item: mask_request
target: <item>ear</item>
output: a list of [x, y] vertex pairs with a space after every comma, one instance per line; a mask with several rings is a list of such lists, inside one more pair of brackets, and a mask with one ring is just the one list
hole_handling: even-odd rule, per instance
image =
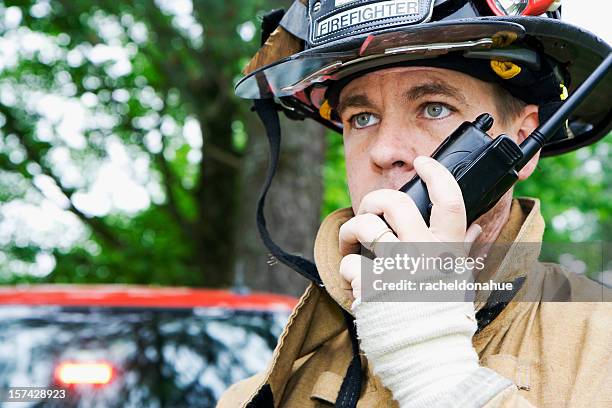
[[[538, 109], [538, 105], [527, 105], [515, 121], [517, 141], [520, 144], [536, 129], [539, 124]], [[540, 152], [538, 152], [519, 172], [518, 176], [520, 181], [527, 179], [533, 172], [537, 166], [539, 159]]]

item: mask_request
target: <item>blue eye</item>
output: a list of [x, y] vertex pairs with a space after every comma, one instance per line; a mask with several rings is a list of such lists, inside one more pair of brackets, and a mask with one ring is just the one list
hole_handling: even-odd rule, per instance
[[352, 126], [357, 129], [360, 129], [375, 125], [380, 121], [378, 117], [371, 113], [360, 113], [353, 116], [350, 120]]
[[423, 112], [424, 112], [424, 116], [428, 119], [441, 119], [446, 117], [450, 115], [452, 111], [449, 107], [444, 104], [440, 103], [429, 103], [425, 105]]

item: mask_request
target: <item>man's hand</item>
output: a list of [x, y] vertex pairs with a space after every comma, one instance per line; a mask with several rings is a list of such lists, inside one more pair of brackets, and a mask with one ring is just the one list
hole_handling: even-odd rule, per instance
[[[360, 269], [362, 262], [370, 262], [357, 253], [361, 244], [384, 242], [390, 243], [399, 242], [455, 243], [464, 241], [469, 244], [475, 240], [481, 231], [481, 227], [474, 223], [466, 233], [466, 213], [462, 193], [458, 184], [450, 172], [442, 165], [431, 157], [421, 156], [414, 159], [414, 166], [417, 173], [426, 184], [433, 205], [430, 218], [430, 226], [428, 227], [411, 198], [406, 194], [397, 190], [385, 189], [373, 191], [366, 195], [361, 202], [357, 214], [341, 227], [339, 235], [340, 251], [343, 256], [340, 267], [340, 273], [350, 285], [354, 299], [359, 299], [361, 292], [361, 276]], [[378, 256], [375, 244], [371, 251]]]
[[[477, 328], [473, 302], [423, 302], [361, 301], [361, 264], [372, 261], [355, 253], [361, 244], [372, 243], [370, 249], [378, 257], [385, 257], [383, 245], [376, 246], [378, 242], [395, 243], [405, 242], [417, 246], [421, 243], [439, 243], [441, 251], [448, 247], [447, 243], [473, 242], [482, 229], [474, 224], [466, 233], [466, 215], [461, 191], [454, 177], [439, 163], [429, 157], [420, 157], [414, 160], [415, 170], [427, 185], [432, 205], [430, 227], [427, 226], [411, 198], [405, 193], [393, 190], [376, 190], [364, 197], [355, 216], [340, 228], [340, 251], [344, 255], [339, 269], [343, 277], [349, 284], [355, 299], [352, 307], [361, 348], [364, 352], [374, 372], [391, 392], [401, 407], [432, 407], [452, 405], [457, 395], [463, 395], [491, 377], [494, 391], [508, 385], [508, 381], [479, 366], [478, 357], [472, 345], [472, 338]], [[429, 278], [436, 279], [433, 271]]]

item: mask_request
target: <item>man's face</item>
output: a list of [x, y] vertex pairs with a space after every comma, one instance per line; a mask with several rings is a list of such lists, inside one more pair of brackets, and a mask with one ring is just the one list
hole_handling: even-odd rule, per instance
[[413, 160], [420, 155], [430, 156], [438, 145], [464, 121], [472, 121], [481, 113], [491, 113], [496, 120], [494, 126], [488, 133], [494, 137], [503, 133], [515, 138], [520, 129], [520, 123], [510, 120], [504, 126], [497, 112], [492, 85], [459, 72], [443, 69], [424, 67], [403, 67], [387, 69], [370, 73], [352, 81], [341, 92], [337, 109], [344, 126], [343, 134], [348, 182], [353, 209], [357, 209], [362, 199], [368, 192], [383, 188], [398, 189], [414, 176]]

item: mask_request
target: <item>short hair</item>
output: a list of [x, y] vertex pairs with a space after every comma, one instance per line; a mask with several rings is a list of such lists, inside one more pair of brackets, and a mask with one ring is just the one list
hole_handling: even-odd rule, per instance
[[500, 85], [496, 83], [492, 83], [493, 90], [493, 94], [496, 107], [500, 116], [499, 121], [501, 123], [506, 124], [511, 120], [519, 116], [527, 104], [527, 103], [513, 96], [510, 92]]

